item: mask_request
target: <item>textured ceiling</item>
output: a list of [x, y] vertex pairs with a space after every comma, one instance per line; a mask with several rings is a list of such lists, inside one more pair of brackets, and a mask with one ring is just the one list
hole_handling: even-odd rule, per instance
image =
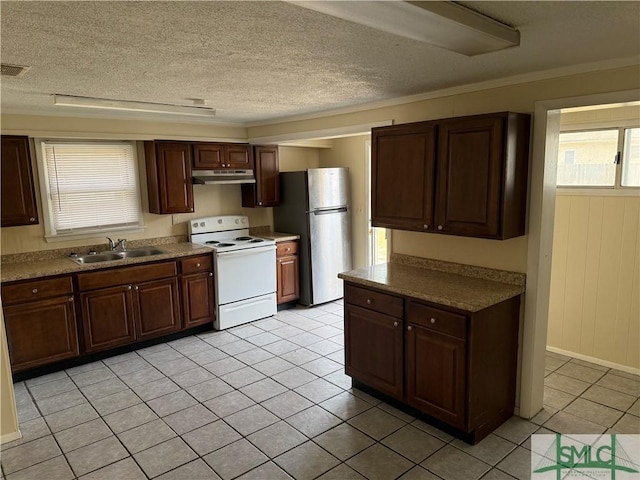
[[51, 93], [187, 105], [189, 98], [202, 98], [217, 110], [216, 122], [262, 122], [294, 115], [308, 114], [432, 91], [454, 86], [561, 67], [640, 55], [640, 2], [459, 2], [521, 31], [521, 46], [471, 58], [412, 40], [388, 34], [279, 1], [131, 2], [90, 1], [72, 2], [1, 1], [1, 62], [32, 66], [23, 78], [1, 78], [2, 109], [6, 112], [62, 112], [63, 107], [52, 107]]

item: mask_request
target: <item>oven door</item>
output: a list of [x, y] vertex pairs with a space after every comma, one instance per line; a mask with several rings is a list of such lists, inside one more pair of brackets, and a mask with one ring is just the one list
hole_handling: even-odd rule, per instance
[[272, 293], [276, 291], [276, 248], [274, 244], [269, 246], [258, 247], [226, 252], [216, 252], [215, 257], [215, 266], [214, 270], [215, 278], [216, 298], [216, 305], [222, 305], [263, 295]]

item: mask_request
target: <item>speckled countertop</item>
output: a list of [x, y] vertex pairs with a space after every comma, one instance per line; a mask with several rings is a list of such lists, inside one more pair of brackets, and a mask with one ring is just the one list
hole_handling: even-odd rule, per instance
[[145, 257], [141, 257], [79, 265], [68, 257], [61, 255], [53, 258], [43, 253], [38, 257], [39, 252], [31, 255], [27, 260], [19, 261], [8, 261], [3, 257], [0, 273], [0, 283], [64, 274], [71, 274], [94, 270], [120, 266], [126, 266], [199, 254], [212, 254], [212, 249], [187, 242], [178, 243], [152, 243], [165, 253]]
[[478, 311], [524, 293], [524, 274], [503, 271], [401, 255], [394, 255], [388, 263], [341, 273], [338, 277], [353, 283], [423, 300], [472, 312]]

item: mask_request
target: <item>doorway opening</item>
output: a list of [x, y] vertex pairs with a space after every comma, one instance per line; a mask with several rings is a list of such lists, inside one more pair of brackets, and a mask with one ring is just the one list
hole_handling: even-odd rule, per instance
[[390, 253], [390, 233], [389, 229], [374, 227], [372, 223], [371, 196], [371, 141], [367, 139], [365, 150], [366, 179], [368, 179], [366, 183], [367, 236], [367, 266], [372, 266], [388, 262]]

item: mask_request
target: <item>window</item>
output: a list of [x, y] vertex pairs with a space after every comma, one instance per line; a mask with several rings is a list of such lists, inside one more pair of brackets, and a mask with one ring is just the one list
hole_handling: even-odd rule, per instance
[[137, 229], [142, 228], [142, 217], [138, 184], [137, 165], [134, 144], [130, 142], [92, 142], [42, 141], [40, 162], [43, 206], [48, 215], [45, 221], [47, 238], [83, 234], [105, 234], [111, 231]]
[[557, 175], [557, 186], [562, 187], [607, 187], [611, 188], [640, 186], [640, 128], [616, 128], [610, 129], [583, 131], [560, 133], [559, 144]]

